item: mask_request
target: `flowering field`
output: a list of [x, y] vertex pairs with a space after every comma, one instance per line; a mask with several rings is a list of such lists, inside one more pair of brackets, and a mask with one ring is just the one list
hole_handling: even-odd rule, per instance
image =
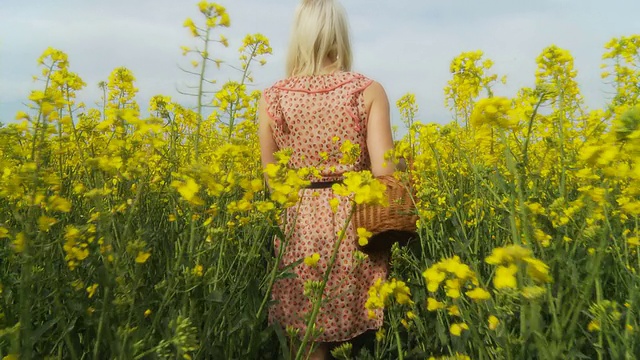
[[[47, 49], [39, 60], [44, 87], [29, 94], [31, 110], [17, 114], [17, 123], [0, 127], [0, 359], [153, 359], [157, 358], [238, 359], [306, 358], [307, 346], [320, 329], [311, 327], [291, 349], [287, 338], [295, 331], [268, 325], [266, 317], [273, 282], [291, 273], [278, 265], [282, 254], [273, 254], [272, 237], [288, 238], [277, 215], [294, 204], [317, 169], [287, 169], [289, 153], [283, 149], [277, 163], [265, 169], [271, 188], [267, 192], [258, 155], [256, 112], [260, 91], [247, 92], [254, 67], [265, 63], [271, 52], [268, 39], [259, 34], [248, 35], [242, 44], [232, 44], [220, 33], [230, 24], [229, 15], [220, 4], [198, 3], [202, 17], [183, 23], [199, 45], [182, 50], [193, 66], [195, 108], [185, 107], [160, 94], [144, 105], [136, 103], [135, 75], [125, 68], [115, 69], [102, 87], [101, 108], [88, 108], [75, 99], [86, 85], [60, 50]], [[335, 358], [384, 359], [555, 359], [559, 358], [634, 359], [640, 352], [640, 87], [640, 35], [612, 39], [604, 48], [602, 78], [611, 85], [612, 97], [603, 110], [584, 107], [570, 53], [552, 45], [537, 57], [536, 81], [510, 98], [495, 97], [492, 90], [501, 77], [491, 71], [493, 63], [480, 52], [464, 52], [451, 62], [451, 78], [445, 90], [447, 105], [458, 120], [445, 126], [419, 121], [413, 95], [403, 96], [396, 104], [409, 131], [396, 145], [395, 155], [407, 159], [411, 169], [401, 177], [415, 185], [419, 238], [407, 246], [392, 248], [392, 274], [371, 289], [366, 309], [386, 308], [384, 328], [361, 344], [345, 344], [333, 350]], [[359, 203], [381, 203], [381, 186], [367, 172], [347, 174], [349, 181], [334, 190], [337, 197], [348, 197]], [[211, 83], [220, 61], [209, 57], [214, 48], [238, 45], [239, 59], [227, 61], [239, 69], [237, 80], [219, 86]], [[312, 325], [322, 300], [323, 281], [304, 284], [311, 301], [307, 321]], [[294, 266], [331, 266], [333, 260], [311, 254]], [[360, 150], [345, 140], [340, 154], [323, 154], [351, 161]], [[150, 117], [142, 117], [139, 106], [148, 106]], [[367, 242], [367, 229], [359, 229], [360, 241]], [[354, 267], [366, 253], [354, 253]]]

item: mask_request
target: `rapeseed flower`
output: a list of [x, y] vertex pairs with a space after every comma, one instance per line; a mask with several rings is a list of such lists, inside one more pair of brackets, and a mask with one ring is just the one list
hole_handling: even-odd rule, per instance
[[385, 185], [373, 177], [370, 171], [362, 171], [360, 172], [348, 172], [344, 174], [344, 179], [342, 184], [333, 184], [332, 188], [335, 194], [342, 196], [353, 197], [353, 201], [357, 204], [377, 204], [385, 206], [388, 204], [388, 200], [385, 195], [386, 187]]
[[95, 294], [99, 285], [94, 283], [94, 284], [86, 288], [86, 290], [88, 298], [92, 298]]
[[451, 334], [454, 336], [460, 336], [464, 330], [468, 330], [469, 328], [467, 324], [465, 323], [455, 323], [451, 325], [449, 329]]
[[362, 246], [366, 246], [368, 243], [369, 239], [373, 234], [364, 228], [359, 227], [357, 230], [358, 240], [358, 245]]
[[452, 316], [459, 316], [461, 315], [460, 310], [457, 305], [452, 305], [447, 308], [447, 313]]
[[494, 265], [507, 264], [519, 261], [526, 257], [530, 257], [532, 252], [528, 249], [519, 245], [509, 245], [509, 246], [497, 248], [494, 248], [490, 256], [486, 257], [485, 262], [488, 264]]
[[23, 232], [19, 232], [15, 237], [15, 238], [12, 243], [14, 251], [18, 253], [20, 253], [24, 252], [26, 245], [26, 240], [27, 242], [26, 236]]
[[532, 300], [536, 299], [540, 297], [545, 294], [546, 290], [544, 287], [538, 286], [527, 286], [522, 289], [522, 296], [527, 299]]
[[317, 267], [318, 262], [320, 259], [320, 255], [319, 253], [315, 253], [311, 255], [304, 258], [304, 263], [309, 267], [313, 268]]
[[381, 279], [377, 279], [375, 283], [370, 287], [368, 292], [369, 296], [365, 304], [365, 308], [367, 309], [370, 318], [375, 318], [375, 314], [374, 310], [379, 309], [384, 309], [390, 298], [394, 298], [397, 303], [401, 305], [413, 305], [410, 290], [406, 284], [402, 281], [393, 278], [385, 282]]
[[471, 299], [477, 302], [490, 299], [491, 297], [489, 292], [481, 288], [478, 287], [466, 292], [465, 295]]
[[360, 156], [361, 152], [359, 144], [355, 144], [350, 141], [351, 140], [347, 140], [341, 145], [340, 150], [342, 154], [342, 158], [340, 160], [340, 164], [354, 164]]
[[139, 264], [144, 264], [148, 259], [151, 255], [151, 253], [149, 252], [143, 251], [139, 251], [135, 259], [135, 262]]
[[490, 315], [488, 319], [488, 326], [490, 330], [495, 330], [498, 326], [500, 322], [498, 318], [496, 316], [492, 315]]
[[479, 100], [475, 105], [470, 118], [470, 124], [474, 126], [481, 126], [485, 124], [498, 127], [512, 129], [517, 126], [517, 120], [512, 118], [510, 115], [511, 105], [511, 100], [503, 97], [493, 97]]
[[530, 277], [535, 281], [539, 283], [546, 283], [551, 282], [552, 278], [549, 274], [549, 267], [543, 262], [537, 259], [531, 257], [527, 257], [523, 259], [527, 265], [527, 271]]
[[440, 302], [437, 300], [433, 298], [429, 297], [428, 299], [427, 297], [427, 310], [430, 311], [434, 311], [445, 308], [446, 305], [442, 302]]
[[517, 283], [516, 274], [518, 270], [517, 266], [513, 264], [506, 267], [504, 266], [500, 266], [496, 269], [496, 273], [493, 280], [494, 286], [498, 289], [510, 288], [514, 289], [517, 287]]

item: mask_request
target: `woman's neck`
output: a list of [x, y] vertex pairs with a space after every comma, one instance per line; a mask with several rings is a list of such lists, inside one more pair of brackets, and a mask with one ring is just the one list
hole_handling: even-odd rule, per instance
[[335, 72], [340, 70], [338, 63], [336, 60], [332, 60], [330, 57], [326, 57], [323, 61], [322, 68], [320, 72], [320, 74], [326, 74]]

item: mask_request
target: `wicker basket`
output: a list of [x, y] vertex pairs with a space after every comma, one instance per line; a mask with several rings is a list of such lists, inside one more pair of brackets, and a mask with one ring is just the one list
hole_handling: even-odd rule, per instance
[[416, 225], [418, 218], [412, 198], [412, 194], [411, 189], [393, 176], [389, 175], [375, 178], [387, 186], [386, 194], [388, 198], [389, 206], [385, 207], [378, 205], [371, 205], [363, 204], [357, 205], [353, 218], [354, 228], [363, 227], [373, 234], [368, 245], [361, 249], [373, 251], [388, 249], [395, 242], [405, 243], [415, 235]]

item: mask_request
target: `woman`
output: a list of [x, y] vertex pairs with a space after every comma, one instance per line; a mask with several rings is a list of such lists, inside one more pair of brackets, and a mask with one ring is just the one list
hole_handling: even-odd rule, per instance
[[[329, 201], [335, 197], [330, 185], [340, 180], [344, 172], [370, 170], [375, 176], [392, 174], [395, 170], [393, 164], [385, 162], [384, 154], [393, 147], [388, 100], [383, 87], [378, 83], [360, 74], [351, 72], [352, 56], [346, 15], [343, 7], [335, 0], [303, 0], [296, 10], [287, 63], [287, 77], [264, 91], [259, 110], [259, 133], [263, 166], [274, 162], [274, 152], [286, 148], [294, 150], [289, 163], [294, 168], [322, 165], [321, 179], [313, 180], [312, 187], [301, 192], [301, 205], [289, 209], [288, 218], [296, 218], [295, 224], [287, 224], [287, 229], [294, 228], [285, 250], [282, 267], [316, 253], [320, 255], [319, 263], [313, 267], [302, 264], [295, 267], [296, 278], [279, 280], [274, 286], [272, 295], [275, 302], [269, 313], [270, 322], [297, 329], [301, 338], [307, 329], [304, 316], [313, 306], [304, 294], [304, 285], [307, 280], [320, 281], [327, 267], [338, 233], [346, 223], [351, 207], [349, 199], [341, 198], [335, 212]], [[378, 278], [386, 278], [388, 269], [388, 254], [370, 255], [361, 265], [354, 261], [353, 256], [358, 238], [356, 229], [350, 224], [329, 279], [324, 294], [329, 301], [322, 307], [315, 326], [324, 330], [316, 339], [318, 346], [312, 358], [328, 358], [329, 344], [347, 341], [367, 331], [382, 327], [383, 311], [378, 311], [374, 320], [368, 316], [364, 306], [369, 288]], [[360, 155], [353, 164], [341, 164], [340, 146], [347, 141], [360, 146]], [[276, 254], [282, 244], [275, 239]]]

